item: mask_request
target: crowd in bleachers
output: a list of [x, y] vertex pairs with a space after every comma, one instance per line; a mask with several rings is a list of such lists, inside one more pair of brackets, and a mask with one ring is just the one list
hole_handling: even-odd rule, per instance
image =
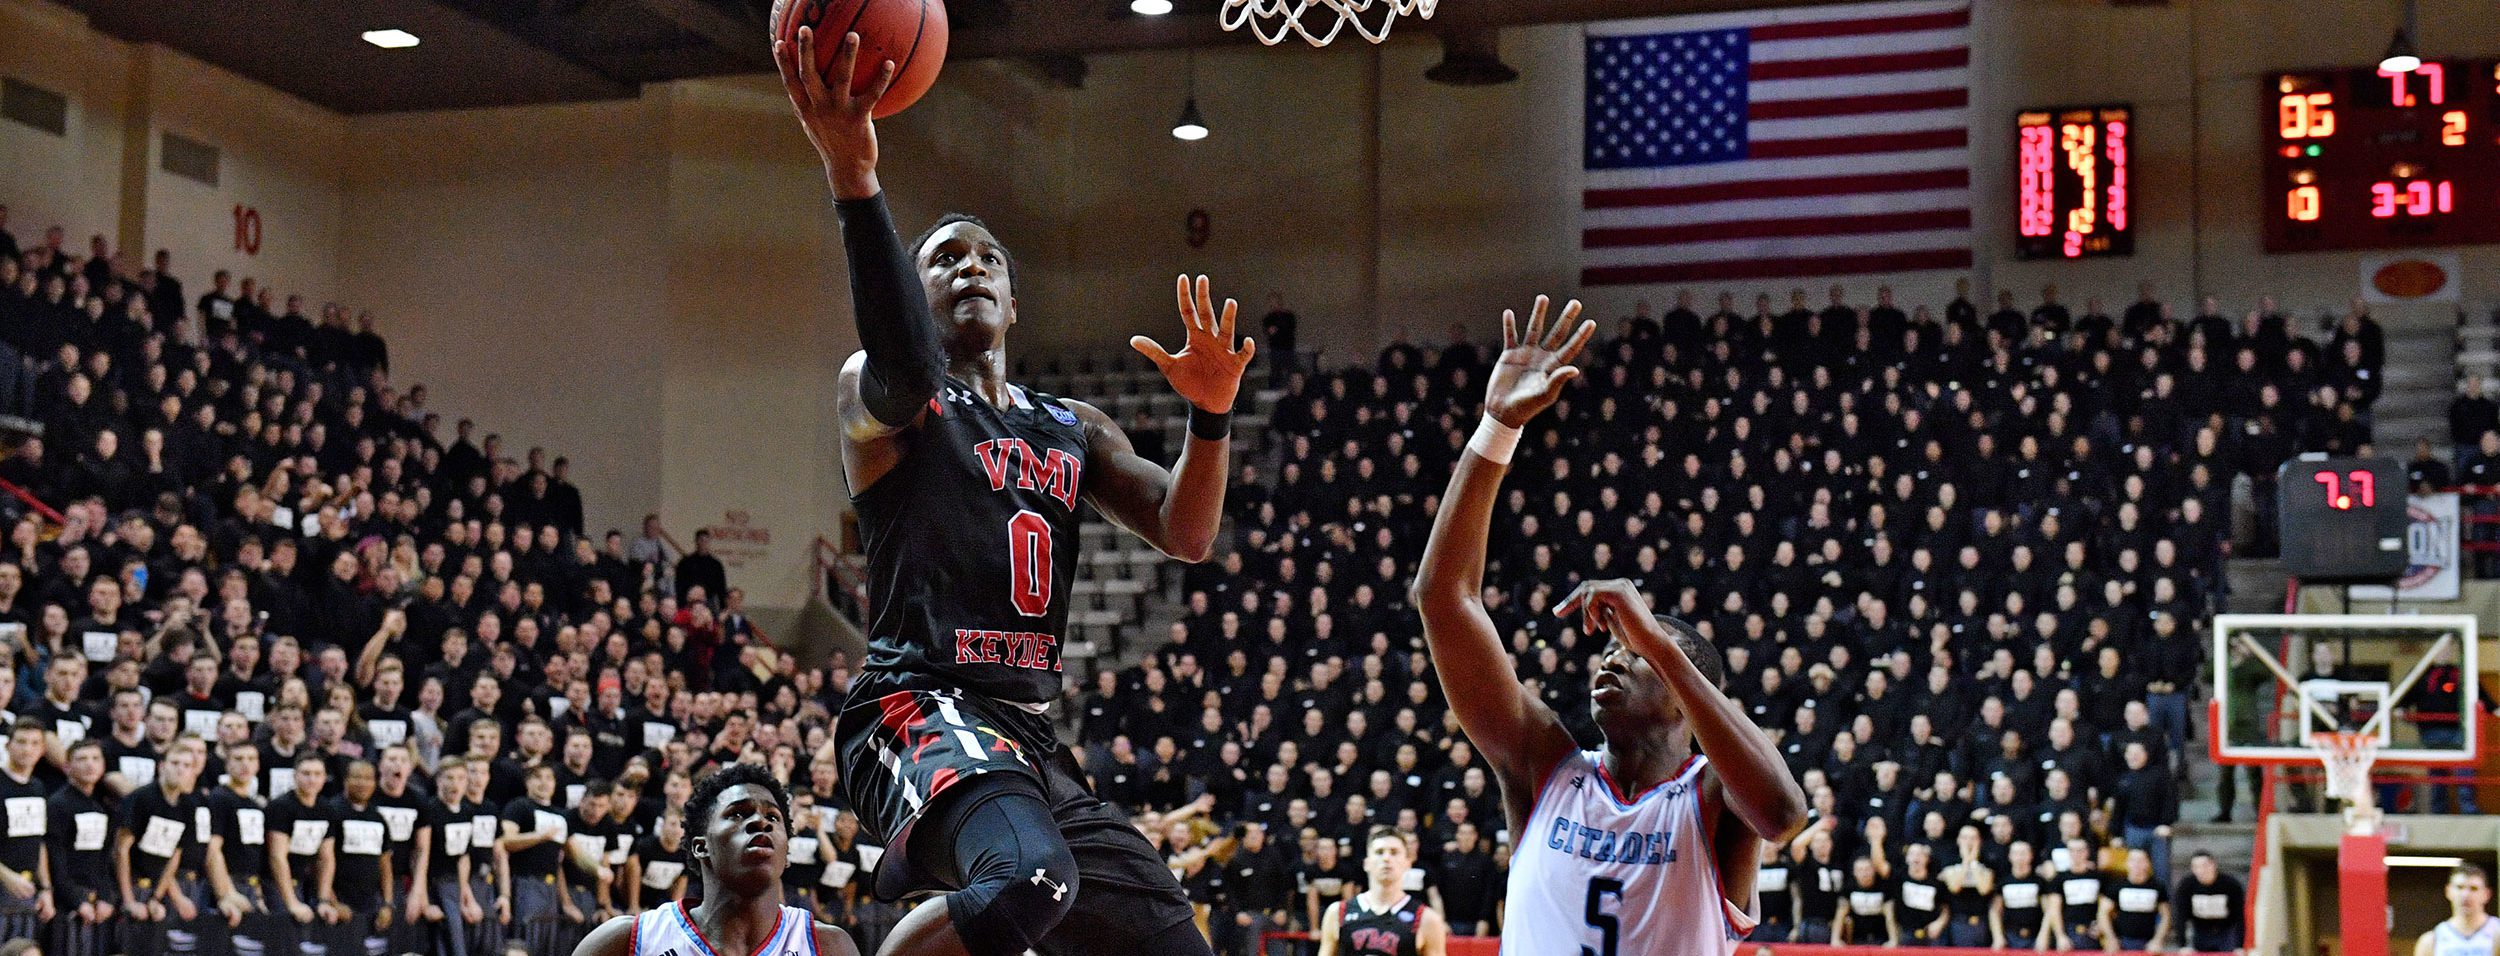
[[[144, 268], [95, 241], [79, 256], [54, 232], [20, 250], [0, 216], [0, 409], [9, 539], [0, 554], [0, 707], [15, 724], [0, 796], [45, 798], [45, 813], [11, 815], [0, 868], [34, 873], [27, 847], [52, 846], [41, 880], [0, 880], [0, 935], [46, 938], [71, 956], [378, 940], [389, 951], [558, 953], [590, 921], [685, 893], [682, 804], [696, 775], [725, 761], [763, 762], [794, 789], [793, 895], [874, 945], [899, 912], [868, 900], [861, 878], [879, 858], [841, 802], [824, 734], [846, 674], [799, 672], [758, 637], [702, 535], [684, 552], [657, 526], [591, 536], [564, 460], [508, 453], [463, 420], [446, 436], [420, 385], [398, 386], [370, 316], [217, 274], [193, 296], [162, 251]], [[1626, 316], [1589, 354], [1586, 380], [1528, 435], [1498, 516], [1487, 602], [1535, 690], [1589, 743], [1586, 668], [1597, 643], [1546, 611], [1580, 579], [1626, 576], [1726, 648], [1731, 692], [1775, 735], [1815, 809], [1805, 835], [1765, 852], [1766, 938], [2141, 938], [2161, 928], [2126, 887], [2167, 886], [2204, 621], [2218, 604], [2234, 480], [2269, 506], [2275, 465], [2300, 450], [2352, 451], [2369, 442], [2381, 347], [2366, 313], [2310, 337], [2268, 303], [2233, 319], [2211, 301], [2182, 321], [2149, 294], [2112, 316], [2097, 303], [1912, 308], [1848, 303], [1836, 289], [1827, 305], [1717, 302]], [[1374, 823], [1413, 835], [1423, 889], [1460, 932], [1497, 933], [1509, 847], [1498, 790], [1445, 708], [1405, 594], [1440, 488], [1474, 418], [1491, 349], [1456, 334], [1432, 348], [1400, 340], [1366, 368], [1278, 368], [1271, 446], [1231, 487], [1232, 548], [1183, 572], [1187, 611], [1143, 665], [1072, 679], [1072, 732], [1103, 795], [1140, 813], [1226, 948], [1247, 949], [1268, 929], [1310, 929], [1325, 903], [1362, 887], [1356, 841]], [[319, 880], [309, 857], [327, 846], [341, 862]]]
[[[2236, 319], [2210, 299], [2183, 320], [2149, 290], [2113, 315], [2096, 298], [2072, 309], [2050, 288], [2027, 310], [2001, 292], [1990, 310], [1963, 291], [1940, 314], [1895, 304], [1888, 289], [1863, 306], [1835, 287], [1819, 309], [1802, 289], [1741, 308], [1732, 293], [1621, 318], [1587, 354], [1585, 378], [1527, 435], [1495, 519], [1486, 604], [1512, 645], [1517, 673], [1591, 746], [1586, 668], [1598, 644], [1549, 611], [1581, 579], [1625, 577], [1726, 649], [1730, 691], [1777, 740], [1815, 809], [1807, 832], [1766, 856], [1764, 939], [2018, 942], [2054, 935], [2080, 947], [2153, 936], [2155, 907], [2125, 885], [2158, 885], [2164, 914], [2206, 621], [2219, 607], [2235, 480], [2269, 509], [2277, 465], [2300, 451], [2354, 452], [2368, 444], [2384, 351], [2377, 324], [2359, 307], [2312, 335], [2266, 300]], [[1460, 932], [1496, 932], [1508, 847], [1497, 791], [1444, 705], [1405, 592], [1444, 482], [1473, 422], [1494, 349], [1457, 328], [1434, 349], [1401, 338], [1365, 368], [1278, 369], [1273, 454], [1245, 467], [1229, 493], [1236, 548], [1185, 573], [1186, 613], [1143, 664], [1086, 680], [1076, 730], [1104, 796], [1140, 810], [1187, 808], [1195, 823], [1167, 827], [1175, 864], [1221, 934], [1310, 926], [1322, 902], [1361, 887], [1346, 850], [1374, 823], [1416, 834], [1423, 882]], [[1197, 847], [1261, 830], [1262, 864], [1216, 865]], [[2263, 529], [2242, 552], [2275, 547]]]
[[448, 436], [422, 385], [399, 386], [372, 317], [218, 273], [192, 298], [163, 250], [144, 268], [96, 237], [85, 255], [65, 247], [59, 227], [21, 249], [0, 211], [0, 476], [0, 523], [0, 719], [11, 738], [0, 787], [8, 812], [0, 853], [0, 938], [40, 939], [52, 953], [407, 952], [556, 955], [601, 915], [649, 906], [687, 892], [682, 805], [696, 776], [726, 761], [767, 763], [798, 794], [792, 870], [802, 899], [865, 934], [893, 916], [851, 901], [876, 852], [833, 807], [831, 761], [813, 761], [838, 684], [795, 669], [762, 646], [704, 533], [685, 551], [651, 519], [638, 535], [590, 535], [564, 458], [512, 453], [462, 419]]

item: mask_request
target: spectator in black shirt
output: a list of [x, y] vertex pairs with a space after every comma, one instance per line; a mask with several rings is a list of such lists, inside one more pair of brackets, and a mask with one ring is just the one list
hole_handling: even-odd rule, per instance
[[510, 861], [510, 881], [502, 888], [514, 923], [535, 953], [550, 952], [566, 926], [579, 926], [583, 915], [571, 899], [562, 857], [569, 834], [566, 815], [555, 806], [556, 782], [554, 765], [539, 763], [524, 774], [525, 793], [506, 804], [501, 817], [501, 846]]
[[124, 917], [136, 923], [161, 924], [192, 934], [204, 930], [198, 915], [212, 904], [200, 875], [197, 844], [205, 844], [194, 831], [202, 805], [195, 791], [202, 756], [196, 746], [178, 745], [162, 754], [152, 784], [133, 791], [122, 803], [120, 835], [116, 839], [116, 866]]
[[2007, 868], [1998, 879], [1990, 914], [1992, 945], [1999, 949], [2032, 950], [2040, 946], [2046, 918], [2046, 899], [2049, 895], [2049, 879], [2036, 868], [2032, 843], [2017, 841], [2009, 846]]
[[2190, 874], [2180, 880], [2171, 895], [2172, 905], [2184, 908], [2185, 918], [2177, 921], [2182, 929], [2182, 945], [2185, 950], [2195, 952], [2237, 953], [2244, 938], [2246, 893], [2240, 879], [2221, 872], [2213, 854], [2201, 850], [2190, 857]]
[[703, 599], [717, 601], [727, 593], [726, 570], [720, 559], [710, 553], [710, 529], [697, 529], [693, 551], [677, 561], [675, 572], [676, 594], [680, 602], [692, 602], [696, 587], [701, 587]]
[[2449, 464], [2435, 456], [2429, 437], [2417, 438], [2415, 457], [2407, 463], [2409, 487], [2414, 494], [2428, 494], [2454, 486], [2454, 478]]
[[2111, 819], [2122, 827], [2127, 847], [2145, 852], [2153, 874], [2167, 874], [2171, 828], [2177, 821], [2179, 800], [2173, 778], [2167, 768], [2151, 764], [2149, 750], [2143, 742], [2129, 742], [2123, 756], [2127, 769], [2121, 776], [2112, 799]]
[[113, 918], [119, 913], [115, 859], [117, 849], [109, 845], [116, 815], [106, 793], [98, 788], [106, 769], [100, 742], [84, 739], [67, 747], [67, 782], [49, 797], [46, 846], [52, 869], [53, 896], [60, 922], [57, 928], [73, 953], [98, 951], [107, 946]]
[[239, 951], [251, 949], [253, 943], [263, 951], [284, 945], [277, 914], [285, 904], [273, 894], [274, 884], [265, 877], [269, 863], [266, 806], [257, 794], [260, 750], [248, 743], [225, 749], [223, 785], [206, 795], [211, 824], [207, 871], [219, 914], [233, 925], [230, 933]]
[[1289, 927], [1293, 890], [1293, 861], [1287, 848], [1269, 839], [1265, 825], [1244, 822], [1233, 829], [1237, 845], [1223, 875], [1224, 904], [1230, 915], [1216, 933], [1218, 951], [1227, 953], [1256, 954], [1263, 934]]
[[2169, 890], [2154, 877], [2156, 869], [2149, 854], [2139, 851], [2128, 854], [2126, 874], [2123, 882], [2104, 882], [2100, 909], [2100, 925], [2105, 939], [2113, 941], [2117, 949], [2125, 951], [2143, 951], [2168, 938], [2172, 920]]
[[2478, 443], [2483, 434], [2500, 429], [2500, 403], [2485, 395], [2485, 381], [2480, 375], [2467, 375], [2464, 380], [2462, 393], [2451, 401], [2448, 410], [2450, 441], [2461, 453]]
[[345, 767], [341, 792], [327, 802], [333, 829], [324, 849], [331, 861], [323, 867], [319, 896], [328, 913], [328, 935], [332, 952], [378, 952], [386, 946], [390, 928], [397, 919], [394, 874], [388, 823], [375, 802], [377, 773], [372, 762], [352, 758]]

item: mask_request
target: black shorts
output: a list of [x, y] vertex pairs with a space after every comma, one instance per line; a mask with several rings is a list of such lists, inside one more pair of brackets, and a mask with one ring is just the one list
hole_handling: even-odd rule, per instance
[[1058, 742], [1045, 718], [974, 694], [948, 689], [912, 689], [918, 682], [864, 674], [836, 722], [835, 732], [843, 769], [842, 788], [865, 829], [882, 840], [887, 850], [875, 872], [875, 897], [891, 901], [921, 890], [948, 889], [907, 858], [914, 826], [942, 796], [981, 776], [1002, 773], [1020, 776], [1039, 788], [1077, 862], [1080, 881], [1078, 909], [1061, 926], [1069, 931], [1093, 924], [1133, 935], [1191, 918], [1187, 896], [1160, 856], [1119, 808], [1106, 804], [1089, 789], [1072, 753]]

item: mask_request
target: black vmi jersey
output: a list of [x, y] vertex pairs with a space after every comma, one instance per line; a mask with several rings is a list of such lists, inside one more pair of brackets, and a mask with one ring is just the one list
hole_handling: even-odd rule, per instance
[[1345, 903], [1339, 930], [1340, 951], [1357, 956], [1417, 956], [1423, 900], [1409, 893], [1395, 908], [1385, 912], [1372, 912], [1362, 902], [1361, 895]]
[[1066, 403], [1010, 384], [1007, 405], [993, 408], [960, 379], [949, 376], [917, 427], [896, 434], [904, 453], [895, 468], [854, 499], [865, 541], [872, 617], [864, 676], [883, 675], [907, 684], [955, 687], [1000, 700], [1036, 706], [1055, 700], [1061, 688], [1060, 646], [1079, 557], [1079, 505], [1088, 445], [1084, 428]]

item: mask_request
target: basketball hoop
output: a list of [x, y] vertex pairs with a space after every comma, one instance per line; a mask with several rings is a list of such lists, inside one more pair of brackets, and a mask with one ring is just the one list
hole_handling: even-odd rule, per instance
[[2335, 731], [2316, 734], [2310, 739], [2326, 769], [2325, 792], [2328, 798], [2346, 801], [2345, 816], [2349, 832], [2365, 834], [2375, 831], [2379, 813], [2375, 806], [2370, 774], [2380, 748], [2380, 741], [2375, 733], [2364, 731]]
[[1290, 36], [1298, 36], [1314, 47], [1326, 47], [1348, 24], [1374, 45], [1384, 42], [1398, 16], [1407, 15], [1431, 19], [1438, 0], [1224, 0], [1219, 20], [1224, 30], [1235, 31], [1246, 25], [1261, 43], [1272, 46], [1282, 43]]

